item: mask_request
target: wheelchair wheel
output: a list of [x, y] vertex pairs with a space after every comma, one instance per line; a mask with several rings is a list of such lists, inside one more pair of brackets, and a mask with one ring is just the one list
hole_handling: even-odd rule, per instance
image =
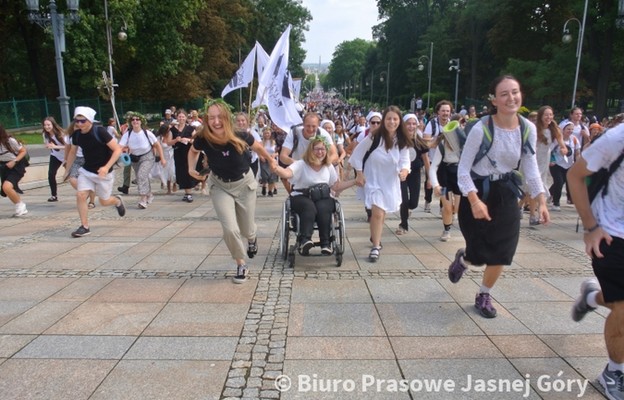
[[334, 248], [337, 266], [340, 267], [342, 263], [344, 249], [345, 237], [344, 239], [345, 232], [345, 228], [344, 215], [341, 208], [340, 203], [336, 200], [336, 211], [334, 214]]
[[289, 201], [288, 200], [283, 204], [282, 211], [281, 231], [280, 246], [280, 253], [283, 259], [283, 260], [287, 260], [289, 249], [290, 223]]

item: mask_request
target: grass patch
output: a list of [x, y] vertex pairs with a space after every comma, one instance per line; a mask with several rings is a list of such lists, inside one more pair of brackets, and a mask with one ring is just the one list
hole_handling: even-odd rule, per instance
[[32, 144], [43, 144], [43, 141], [41, 132], [37, 132], [33, 132], [19, 133], [14, 135], [16, 139], [27, 145]]

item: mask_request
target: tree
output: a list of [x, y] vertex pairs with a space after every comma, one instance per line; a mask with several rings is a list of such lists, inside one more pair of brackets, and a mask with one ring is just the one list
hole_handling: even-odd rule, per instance
[[334, 51], [332, 60], [329, 66], [329, 71], [327, 75], [327, 82], [331, 87], [338, 88], [349, 82], [353, 85], [357, 83], [362, 84], [364, 77], [363, 72], [367, 54], [375, 46], [372, 42], [361, 39], [355, 39], [351, 41], [345, 41], [339, 44]]

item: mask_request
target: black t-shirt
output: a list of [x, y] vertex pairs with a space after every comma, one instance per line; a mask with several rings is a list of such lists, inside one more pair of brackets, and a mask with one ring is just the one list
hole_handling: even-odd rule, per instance
[[[192, 135], [195, 129], [193, 126], [186, 124], [182, 131], [178, 131], [177, 125], [171, 127], [172, 139], [176, 139], [177, 137], [188, 138], [192, 138]], [[189, 146], [181, 142], [178, 142], [173, 146], [175, 150], [176, 149], [186, 148], [186, 146]]]
[[[99, 168], [107, 164], [109, 161], [113, 151], [107, 145], [113, 138], [104, 127], [98, 126], [93, 126], [89, 132], [83, 134], [80, 130], [76, 130], [72, 135], [72, 145], [81, 146], [85, 160], [83, 167], [87, 171], [97, 174]], [[112, 172], [112, 167], [108, 171]], [[97, 137], [95, 131], [97, 128]]]
[[[197, 150], [203, 151], [207, 155], [209, 167], [214, 174], [223, 179], [235, 179], [240, 177], [249, 171], [250, 167], [250, 156], [248, 151], [239, 154], [233, 144], [228, 142], [226, 145], [218, 145], [213, 143], [209, 143], [204, 137], [196, 137], [193, 143], [193, 147]], [[253, 145], [255, 140], [253, 136], [245, 133], [241, 138], [247, 143], [250, 148]]]

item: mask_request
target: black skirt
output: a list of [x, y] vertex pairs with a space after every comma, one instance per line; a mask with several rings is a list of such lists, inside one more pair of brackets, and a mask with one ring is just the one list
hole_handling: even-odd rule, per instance
[[[490, 182], [489, 194], [485, 202], [492, 221], [482, 220], [476, 220], [473, 216], [469, 200], [465, 196], [461, 199], [458, 218], [461, 231], [466, 242], [466, 251], [465, 260], [474, 265], [511, 265], [519, 241], [520, 219], [517, 195], [502, 181]], [[480, 199], [483, 192], [482, 180], [474, 180]]]

